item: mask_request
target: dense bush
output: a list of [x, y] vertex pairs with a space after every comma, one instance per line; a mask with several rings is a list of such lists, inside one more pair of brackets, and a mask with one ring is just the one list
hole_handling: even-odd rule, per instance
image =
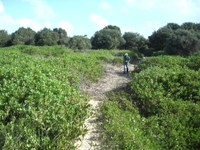
[[173, 23], [169, 23], [165, 26], [160, 28], [151, 35], [148, 37], [149, 41], [149, 46], [154, 52], [158, 51], [162, 51], [166, 54], [175, 55], [187, 56], [191, 55], [200, 49], [200, 32], [199, 23], [186, 22], [181, 25], [181, 26], [177, 24]]
[[73, 36], [73, 37], [69, 39], [68, 43], [68, 47], [75, 50], [87, 50], [92, 48], [91, 42], [90, 39], [89, 39], [85, 36]]
[[73, 142], [77, 136], [82, 133], [81, 127], [83, 123], [84, 119], [87, 115], [87, 110], [86, 98], [79, 93], [77, 87], [78, 83], [77, 76], [68, 72], [69, 71], [68, 66], [64, 67], [62, 63], [55, 59], [50, 59], [46, 60], [35, 58], [12, 52], [1, 52], [1, 58], [0, 63], [1, 67], [0, 72], [0, 114], [1, 136], [0, 138], [2, 142], [0, 146], [3, 149], [11, 149], [14, 147], [17, 149], [62, 149], [64, 148], [69, 149], [73, 147]]
[[[192, 149], [197, 150], [200, 146], [200, 81], [200, 73], [199, 68], [200, 66], [198, 62], [199, 54], [187, 58], [163, 56], [161, 57], [152, 57], [141, 62], [138, 66], [138, 71], [133, 74], [129, 92], [123, 96], [118, 92], [115, 97], [111, 97], [111, 101], [107, 102], [103, 105], [103, 115], [105, 120], [103, 126], [107, 135], [106, 139], [110, 141], [108, 145], [123, 146], [121, 147], [114, 147], [120, 149], [127, 149], [127, 145], [131, 145], [132, 147], [128, 149]], [[139, 142], [141, 142], [143, 137], [144, 147], [138, 147]], [[135, 134], [140, 141], [134, 140]], [[135, 121], [132, 121], [137, 119], [137, 123], [133, 122]], [[128, 142], [132, 140], [132, 145]], [[141, 134], [137, 134], [139, 130]], [[130, 136], [133, 139], [129, 140]], [[131, 134], [125, 134], [129, 132]], [[150, 145], [148, 141], [150, 141]]]
[[169, 68], [175, 66], [182, 67], [186, 67], [188, 62], [189, 62], [189, 60], [185, 58], [178, 56], [160, 56], [158, 57], [149, 57], [148, 59], [148, 57], [139, 64], [138, 65], [136, 69], [136, 71], [141, 71], [147, 69], [147, 68], [156, 67], [156, 66], [162, 68]]
[[110, 25], [109, 25], [105, 27], [99, 31], [95, 32], [94, 36], [92, 36], [91, 40], [93, 50], [94, 49], [116, 49], [121, 47], [125, 42], [126, 41], [122, 38], [121, 33], [121, 31], [119, 27]]
[[199, 70], [200, 68], [200, 51], [194, 55], [190, 57], [189, 56], [189, 60], [187, 64], [188, 67], [193, 70]]
[[162, 102], [162, 106], [163, 108], [157, 115], [150, 117], [147, 119], [144, 127], [144, 131], [146, 131], [146, 134], [150, 136], [154, 140], [158, 141], [159, 145], [164, 149], [194, 149], [194, 150], [198, 149], [200, 145], [200, 141], [199, 137], [200, 133], [199, 127], [200, 121], [200, 106], [196, 104], [190, 102], [184, 101], [179, 100], [175, 102], [175, 101], [168, 99], [168, 101]]
[[129, 101], [128, 98], [128, 94], [121, 92], [118, 93], [114, 93], [110, 98], [110, 99], [105, 102], [101, 108], [101, 110], [103, 117], [103, 121], [104, 121], [102, 126], [105, 131], [103, 135], [103, 145], [105, 145], [106, 146], [102, 148], [109, 149], [117, 150], [126, 149], [131, 149], [129, 150], [136, 149], [159, 149], [159, 145], [154, 142], [147, 136], [141, 127], [144, 126], [145, 122], [146, 119], [140, 116], [138, 111], [134, 104]]
[[191, 30], [179, 29], [178, 29], [168, 38], [165, 44], [165, 48], [164, 49], [167, 54], [176, 55], [180, 55], [187, 56], [191, 55], [200, 49], [200, 41], [198, 37], [196, 32], [192, 32]]
[[88, 114], [87, 97], [80, 92], [79, 90], [81, 82], [96, 81], [102, 75], [103, 71], [101, 64], [102, 58], [109, 59], [114, 59], [119, 57], [114, 54], [118, 51], [98, 51], [74, 52], [62, 46], [55, 46], [51, 47], [47, 46], [29, 46], [19, 45], [0, 49], [0, 130], [0, 149], [24, 149], [74, 149], [74, 142], [78, 136], [84, 133], [83, 123]]

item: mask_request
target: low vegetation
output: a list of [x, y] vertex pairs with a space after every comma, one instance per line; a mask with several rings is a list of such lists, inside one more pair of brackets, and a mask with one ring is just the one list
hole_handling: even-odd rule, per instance
[[116, 50], [112, 51], [91, 51], [79, 52], [73, 51], [62, 46], [56, 46], [52, 47], [46, 46], [41, 47], [20, 45], [18, 46], [8, 47], [0, 49], [0, 121], [0, 149], [23, 149], [74, 149], [74, 142], [78, 136], [84, 132], [83, 123], [87, 116], [88, 105], [87, 103], [88, 97], [80, 92], [79, 86], [81, 81], [88, 82], [95, 82], [103, 73], [103, 69], [101, 64], [102, 60], [115, 63], [115, 60], [121, 60], [120, 56], [116, 55], [116, 53], [122, 53]]
[[[106, 63], [121, 64], [124, 53], [128, 52], [133, 61], [138, 60], [143, 56], [137, 52], [125, 50], [94, 50], [76, 51], [68, 49], [64, 46], [31, 46], [20, 45], [16, 46], [0, 48], [0, 149], [32, 149], [74, 149], [74, 143], [78, 136], [84, 133], [83, 123], [88, 115], [88, 96], [79, 91], [81, 82], [95, 82], [100, 78], [103, 73], [102, 63]], [[123, 91], [111, 94], [103, 104], [101, 108], [104, 133], [103, 137], [105, 144], [105, 149], [188, 149], [194, 150], [200, 147], [200, 68], [200, 53], [188, 57], [172, 56], [161, 56], [146, 58], [141, 61], [135, 71], [131, 76], [132, 81], [128, 87]]]
[[166, 56], [148, 58], [140, 63], [135, 73], [133, 73], [131, 82], [129, 88], [126, 92], [116, 93], [107, 100], [102, 106], [103, 120], [104, 120], [103, 127], [105, 130], [105, 141], [109, 146], [110, 149], [194, 149], [198, 149], [200, 146], [200, 82], [200, 62], [199, 64], [200, 55], [198, 54], [187, 58]]

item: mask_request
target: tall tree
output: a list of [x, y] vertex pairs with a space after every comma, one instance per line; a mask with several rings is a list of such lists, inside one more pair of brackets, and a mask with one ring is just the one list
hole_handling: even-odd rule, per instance
[[13, 45], [21, 44], [24, 45], [34, 45], [35, 42], [34, 41], [35, 33], [36, 35], [35, 30], [34, 32], [31, 28], [27, 28], [21, 27], [16, 31], [15, 31], [12, 35], [11, 41]]
[[121, 33], [121, 31], [119, 27], [110, 25], [108, 26], [107, 26], [101, 30], [96, 32], [92, 38], [91, 37], [92, 47], [95, 49], [116, 49], [121, 47], [125, 42], [126, 41], [122, 38]]
[[91, 43], [90, 39], [89, 39], [85, 36], [75, 36], [71, 38], [70, 38], [68, 43], [68, 47], [72, 49], [84, 50], [85, 49], [91, 49], [92, 45], [91, 47]]
[[121, 33], [121, 29], [117, 26], [113, 25], [109, 25], [103, 28], [104, 29], [108, 29], [115, 30]]
[[7, 32], [6, 30], [0, 30], [0, 47], [3, 47], [7, 45], [10, 38], [10, 37]]
[[180, 25], [179, 25], [175, 23], [169, 23], [165, 26], [168, 28], [173, 29], [171, 30], [176, 30], [180, 28]]
[[65, 30], [61, 28], [55, 28], [52, 30], [58, 34], [58, 39], [59, 37], [58, 41], [58, 45], [67, 45], [68, 39], [66, 30]]
[[143, 48], [143, 47], [147, 46], [147, 40], [142, 36], [138, 33], [129, 32], [125, 32], [123, 36], [124, 40], [126, 41], [123, 47], [125, 49], [134, 50], [132, 49], [139, 50]]
[[151, 36], [149, 36], [149, 43], [150, 47], [154, 49], [154, 51], [159, 51], [164, 49], [166, 44], [166, 41], [169, 40], [167, 39], [171, 37], [174, 31], [172, 29], [165, 26], [166, 27], [163, 27], [156, 31], [155, 30]]
[[182, 29], [189, 30], [196, 30], [196, 24], [191, 22], [186, 22], [182, 24], [181, 27]]
[[165, 49], [166, 53], [174, 55], [183, 55], [187, 56], [192, 54], [198, 50], [200, 49], [200, 41], [197, 37], [197, 34], [193, 31], [181, 29], [178, 29], [168, 40]]
[[48, 46], [57, 45], [57, 44], [59, 40], [58, 34], [55, 32], [47, 28], [45, 28], [43, 29], [36, 34], [35, 39], [36, 45], [40, 45], [41, 46], [46, 45]]

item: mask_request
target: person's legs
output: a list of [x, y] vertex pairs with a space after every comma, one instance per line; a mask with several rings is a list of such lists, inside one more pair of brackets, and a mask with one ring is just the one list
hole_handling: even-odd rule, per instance
[[124, 63], [124, 73], [123, 71], [124, 75], [126, 71], [126, 65]]
[[127, 71], [128, 74], [128, 62], [125, 62], [124, 65], [124, 75]]

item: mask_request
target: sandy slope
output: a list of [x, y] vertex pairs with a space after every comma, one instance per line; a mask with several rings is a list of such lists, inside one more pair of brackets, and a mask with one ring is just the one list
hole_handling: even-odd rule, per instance
[[[100, 149], [100, 144], [101, 146], [99, 135], [100, 137], [101, 130], [98, 126], [97, 121], [98, 115], [100, 114], [99, 110], [99, 106], [105, 98], [107, 92], [112, 91], [121, 87], [122, 87], [126, 86], [129, 81], [130, 83], [130, 79], [128, 74], [123, 74], [123, 66], [119, 65], [104, 64], [105, 73], [104, 76], [96, 83], [90, 84], [92, 85], [85, 85], [81, 87], [81, 90], [88, 93], [91, 97], [89, 103], [91, 106], [91, 116], [87, 119], [86, 120], [84, 124], [87, 129], [87, 133], [78, 140], [76, 144], [78, 150], [96, 150]], [[130, 64], [129, 69], [131, 71], [133, 71], [134, 67], [134, 65]]]

